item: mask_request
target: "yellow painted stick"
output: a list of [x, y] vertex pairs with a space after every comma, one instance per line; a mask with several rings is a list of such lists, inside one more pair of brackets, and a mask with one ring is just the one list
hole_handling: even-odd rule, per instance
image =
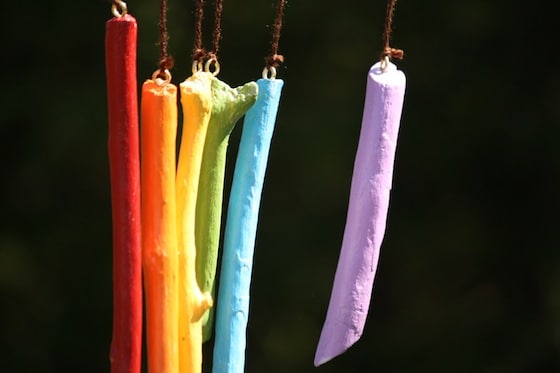
[[201, 317], [205, 311], [212, 306], [212, 299], [210, 293], [202, 293], [196, 281], [195, 266], [196, 255], [195, 238], [195, 227], [196, 205], [200, 172], [202, 157], [208, 124], [212, 108], [212, 95], [211, 90], [212, 74], [205, 72], [197, 72], [180, 85], [182, 103], [184, 115], [183, 128], [176, 182], [179, 255], [179, 358], [180, 373], [200, 373], [202, 366], [202, 328]]
[[142, 252], [146, 308], [148, 372], [153, 373], [177, 373], [179, 362], [177, 343], [178, 338], [178, 280], [177, 233], [175, 201], [175, 180], [177, 117], [177, 86], [148, 80], [142, 86], [141, 111], [141, 176], [142, 198]]

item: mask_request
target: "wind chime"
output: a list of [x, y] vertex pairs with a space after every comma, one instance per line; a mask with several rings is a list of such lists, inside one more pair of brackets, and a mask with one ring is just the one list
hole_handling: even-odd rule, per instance
[[[216, 326], [212, 369], [214, 373], [242, 373], [244, 369], [250, 286], [255, 239], [262, 187], [283, 83], [276, 75], [276, 69], [283, 59], [278, 50], [285, 0], [278, 0], [271, 47], [261, 79], [233, 89], [217, 78], [221, 68], [218, 57], [221, 34], [222, 0], [216, 0], [212, 51], [206, 51], [202, 44], [203, 0], [195, 0], [196, 13], [192, 75], [179, 85], [183, 114], [183, 127], [178, 160], [176, 154], [178, 120], [177, 87], [171, 83], [173, 60], [167, 53], [167, 2], [160, 0], [160, 56], [158, 69], [142, 84], [141, 107], [141, 130], [139, 135], [136, 71], [137, 24], [123, 1], [114, 1], [112, 8], [113, 18], [106, 23], [106, 54], [109, 124], [109, 152], [113, 222], [113, 266], [114, 298], [113, 331], [110, 356], [112, 373], [139, 373], [141, 364], [142, 320], [142, 272], [144, 288], [148, 372], [153, 373], [198, 373], [202, 366], [202, 343], [211, 338], [216, 307]], [[362, 124], [352, 180], [346, 226], [329, 306], [315, 356], [315, 365], [320, 365], [341, 354], [361, 337], [368, 311], [381, 245], [385, 231], [397, 138], [405, 91], [405, 77], [390, 60], [403, 58], [403, 51], [390, 47], [391, 26], [396, 0], [388, 0], [383, 48], [380, 60], [369, 71]], [[214, 298], [224, 183], [225, 162], [230, 133], [243, 114], [245, 116], [229, 201], [217, 303]]]
[[215, 283], [224, 182], [225, 161], [229, 136], [235, 124], [247, 111], [235, 168], [224, 241], [220, 294], [217, 304], [217, 324], [213, 372], [243, 372], [251, 270], [261, 191], [283, 82], [276, 78], [276, 68], [284, 59], [277, 53], [285, 0], [279, 0], [271, 50], [261, 79], [233, 89], [217, 78], [220, 68], [218, 55], [221, 32], [222, 0], [216, 0], [213, 51], [207, 52], [202, 46], [203, 0], [196, 0], [195, 36], [192, 73], [179, 87], [183, 112], [183, 128], [178, 161], [175, 155], [178, 122], [177, 87], [171, 83], [173, 60], [167, 53], [167, 2], [160, 0], [160, 57], [158, 69], [142, 84], [140, 142], [136, 86], [136, 49], [137, 25], [123, 1], [114, 1], [112, 8], [114, 18], [107, 22], [106, 49], [109, 113], [109, 150], [113, 217], [114, 319], [111, 359], [111, 372], [139, 372], [141, 363], [142, 313], [142, 271], [145, 297], [147, 361], [149, 373], [194, 373], [202, 371], [202, 343], [211, 337]]

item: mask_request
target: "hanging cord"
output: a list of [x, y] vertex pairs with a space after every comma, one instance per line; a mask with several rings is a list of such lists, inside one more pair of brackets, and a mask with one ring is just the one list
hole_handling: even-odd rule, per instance
[[208, 59], [213, 59], [217, 62], [218, 58], [217, 57], [219, 49], [219, 45], [221, 38], [221, 21], [223, 9], [223, 0], [215, 0], [215, 22], [213, 34], [213, 50], [207, 54]]
[[127, 5], [124, 1], [118, 0], [114, 0], [111, 8], [112, 12], [112, 13], [115, 17], [119, 18], [127, 14]]
[[387, 4], [387, 11], [386, 16], [385, 27], [383, 35], [384, 48], [381, 54], [381, 69], [385, 72], [388, 66], [390, 59], [393, 58], [401, 60], [404, 56], [404, 51], [400, 49], [390, 48], [390, 40], [392, 28], [392, 24], [394, 12], [397, 0], [389, 0]]
[[271, 45], [271, 51], [269, 56], [265, 60], [266, 65], [263, 71], [263, 78], [268, 78], [270, 72], [270, 78], [273, 79], [276, 77], [276, 69], [280, 64], [284, 62], [284, 56], [278, 53], [280, 36], [283, 23], [284, 7], [285, 9], [286, 0], [278, 0], [276, 11], [276, 17], [273, 26], [272, 38]]
[[[220, 68], [218, 57], [219, 46], [221, 38], [221, 22], [223, 10], [223, 0], [215, 0], [215, 15], [213, 38], [213, 49], [209, 52], [203, 48], [202, 35], [202, 23], [204, 16], [204, 0], [195, 0], [195, 27], [194, 48], [192, 57], [193, 61], [192, 69], [193, 73], [203, 70], [203, 63], [205, 59], [204, 71], [211, 72], [214, 76], [218, 75]], [[212, 64], [214, 67], [214, 71], [210, 71]]]
[[215, 76], [219, 74], [220, 69], [220, 65], [218, 59], [219, 46], [221, 38], [222, 38], [221, 33], [221, 22], [223, 10], [223, 0], [215, 0], [215, 15], [213, 37], [213, 50], [207, 53], [207, 61], [205, 65], [205, 71], [210, 73], [210, 68], [213, 63], [214, 67], [214, 71], [211, 73]]
[[160, 75], [165, 76], [167, 71], [173, 67], [174, 63], [173, 57], [168, 54], [167, 50], [168, 46], [169, 36], [167, 28], [167, 0], [160, 0], [160, 6], [159, 31], [160, 36], [159, 45], [160, 49], [159, 68]]
[[206, 51], [203, 49], [202, 42], [202, 24], [204, 13], [204, 0], [195, 0], [195, 25], [194, 48], [192, 57], [193, 61], [193, 69], [197, 67], [201, 67], [203, 61], [206, 55]]
[[167, 29], [167, 0], [161, 0], [160, 4], [159, 33], [160, 38], [159, 42], [160, 52], [158, 68], [152, 75], [152, 80], [156, 82], [157, 85], [163, 86], [171, 82], [171, 75], [169, 71], [174, 65], [174, 61], [172, 57], [168, 55], [167, 49], [169, 37]]

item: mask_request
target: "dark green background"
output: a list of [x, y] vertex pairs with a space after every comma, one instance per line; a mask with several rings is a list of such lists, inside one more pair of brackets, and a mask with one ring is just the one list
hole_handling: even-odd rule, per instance
[[[558, 19], [550, 1], [517, 2], [501, 0], [399, 1], [392, 44], [405, 50], [405, 60], [398, 63], [408, 79], [388, 222], [370, 313], [362, 339], [344, 355], [317, 369], [311, 364], [326, 310], [343, 232], [354, 156], [360, 125], [367, 72], [381, 48], [385, 1], [293, 1], [288, 4], [280, 50], [287, 58], [279, 73], [285, 84], [264, 190], [254, 266], [247, 353], [247, 372], [560, 372], [560, 240], [558, 235], [560, 174], [559, 134], [560, 117]], [[104, 24], [111, 16], [108, 1], [8, 2], [3, 5], [2, 38], [3, 93], [0, 106], [2, 170], [0, 189], [0, 372], [107, 372], [111, 327], [111, 228], [107, 149], [107, 123], [104, 58]], [[220, 78], [234, 86], [259, 77], [268, 48], [274, 4], [272, 0], [225, 0]], [[172, 79], [177, 84], [189, 75], [193, 24], [192, 1], [169, 0], [170, 50], [177, 62]], [[139, 22], [139, 83], [150, 76], [156, 67], [158, 1], [129, 1], [129, 9]], [[240, 133], [240, 124], [232, 136], [228, 168], [228, 184]]]

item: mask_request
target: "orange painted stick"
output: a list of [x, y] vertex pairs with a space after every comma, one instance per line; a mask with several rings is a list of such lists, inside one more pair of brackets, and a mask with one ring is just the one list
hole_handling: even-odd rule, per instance
[[149, 373], [178, 373], [178, 367], [178, 269], [176, 211], [175, 202], [175, 187], [177, 115], [177, 86], [158, 80], [146, 80], [142, 88], [141, 113], [142, 192], [143, 252], [144, 285], [146, 302], [146, 314], [148, 369]]
[[137, 24], [133, 17], [127, 14], [109, 20], [106, 24], [106, 38], [105, 42], [108, 96], [109, 130], [109, 152], [113, 232], [113, 331], [110, 356], [112, 373], [139, 373], [141, 365], [142, 311], [141, 258], [140, 182], [136, 70]]

